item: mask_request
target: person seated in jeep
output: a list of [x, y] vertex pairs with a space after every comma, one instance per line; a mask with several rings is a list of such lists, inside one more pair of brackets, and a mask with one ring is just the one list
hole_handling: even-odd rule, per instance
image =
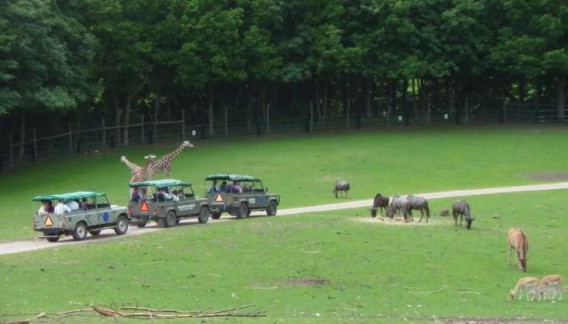
[[239, 184], [238, 181], [233, 181], [231, 185], [226, 186], [225, 192], [230, 193], [241, 193], [243, 192], [242, 189]]
[[52, 202], [48, 200], [44, 200], [43, 202], [42, 200], [42, 204], [37, 213], [39, 215], [46, 215], [54, 212], [54, 209], [52, 205]]
[[141, 197], [139, 193], [138, 187], [133, 187], [133, 191], [131, 197], [131, 201], [133, 202], [137, 202], [141, 201]]
[[171, 193], [170, 193], [168, 188], [164, 188], [163, 191], [164, 200], [168, 201], [173, 199], [173, 197]]
[[178, 191], [177, 190], [173, 190], [172, 195], [172, 200], [174, 201], [178, 201], [180, 200]]
[[220, 189], [217, 185], [217, 180], [213, 180], [212, 182], [212, 186], [208, 189], [208, 193], [215, 193], [220, 191]]

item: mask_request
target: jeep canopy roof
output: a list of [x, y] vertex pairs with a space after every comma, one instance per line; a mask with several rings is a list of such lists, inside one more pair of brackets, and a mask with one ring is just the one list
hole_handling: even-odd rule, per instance
[[68, 200], [80, 200], [84, 198], [90, 198], [101, 197], [105, 196], [105, 193], [84, 191], [79, 192], [75, 192], [59, 194], [45, 195], [41, 195], [33, 197], [32, 201], [56, 200], [60, 200], [59, 199], [67, 201]]
[[210, 175], [205, 178], [206, 181], [215, 181], [213, 180], [222, 181], [259, 181], [261, 180], [257, 178], [252, 176], [247, 175], [231, 174], [212, 174], [214, 175]]
[[181, 181], [182, 180], [168, 179], [163, 179], [159, 180], [150, 180], [138, 182], [130, 182], [129, 185], [131, 187], [146, 187], [151, 186], [149, 187], [165, 188], [173, 186], [178, 186], [187, 187], [193, 185], [189, 182]]

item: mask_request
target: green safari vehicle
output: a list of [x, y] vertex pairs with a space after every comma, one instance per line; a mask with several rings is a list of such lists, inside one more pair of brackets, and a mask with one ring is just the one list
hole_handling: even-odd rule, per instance
[[177, 225], [182, 218], [198, 218], [199, 223], [207, 223], [210, 217], [209, 202], [207, 198], [196, 197], [194, 193], [190, 182], [172, 179], [163, 179], [161, 180], [151, 180], [139, 182], [133, 182], [129, 183], [132, 193], [128, 206], [128, 212], [130, 217], [131, 223], [135, 223], [139, 227], [145, 227], [149, 221], [156, 221], [159, 227], [171, 227]]
[[[125, 234], [128, 230], [128, 219], [126, 207], [111, 205], [108, 200], [105, 193], [84, 191], [49, 195], [41, 195], [33, 197], [33, 202], [41, 202], [42, 205], [33, 218], [33, 230], [44, 233], [37, 238], [45, 238], [51, 242], [57, 242], [62, 235], [72, 235], [75, 240], [83, 240], [87, 237], [87, 233], [96, 236], [100, 234], [101, 230], [108, 229], [113, 229], [117, 235]], [[56, 202], [60, 202], [61, 206], [54, 206]]]
[[207, 194], [211, 205], [212, 219], [219, 219], [222, 213], [226, 212], [238, 218], [244, 218], [249, 216], [252, 210], [265, 210], [268, 216], [273, 216], [277, 214], [277, 209], [280, 202], [280, 195], [269, 193], [267, 188], [264, 187], [260, 179], [250, 175], [228, 174], [214, 174], [206, 177], [205, 181], [211, 181]]

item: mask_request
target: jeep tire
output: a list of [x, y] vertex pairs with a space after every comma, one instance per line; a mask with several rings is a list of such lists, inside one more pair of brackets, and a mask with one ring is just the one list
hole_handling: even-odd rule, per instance
[[61, 237], [57, 236], [55, 237], [47, 237], [47, 241], [50, 242], [55, 242], [59, 241], [59, 238]]
[[271, 200], [267, 209], [266, 212], [268, 216], [275, 216], [277, 213], [277, 204], [275, 200]]
[[214, 211], [211, 215], [211, 218], [216, 220], [219, 219], [220, 219], [221, 215], [221, 213], [215, 212]]
[[250, 211], [246, 203], [242, 202], [244, 203], [241, 203], [238, 209], [238, 211], [237, 218], [241, 219], [249, 216], [250, 215]]
[[177, 219], [176, 215], [174, 211], [171, 210], [167, 212], [165, 219], [165, 227], [174, 227], [176, 224], [176, 219]]
[[117, 235], [121, 235], [125, 234], [128, 230], [128, 225], [129, 223], [126, 217], [122, 215], [118, 217], [115, 229], [114, 230]]
[[201, 208], [198, 218], [199, 223], [204, 224], [208, 222], [210, 217], [210, 213], [208, 207], [205, 207], [205, 206]]
[[80, 241], [84, 240], [87, 236], [88, 230], [87, 231], [87, 226], [84, 221], [83, 223], [82, 221], [78, 223], [77, 223], [74, 229], [73, 230], [72, 235], [75, 240]]
[[93, 236], [98, 236], [100, 234], [101, 230], [89, 230], [89, 234], [91, 234]]
[[139, 228], [143, 228], [145, 227], [147, 223], [145, 222], [139, 222], [141, 223], [137, 223], [136, 226]]

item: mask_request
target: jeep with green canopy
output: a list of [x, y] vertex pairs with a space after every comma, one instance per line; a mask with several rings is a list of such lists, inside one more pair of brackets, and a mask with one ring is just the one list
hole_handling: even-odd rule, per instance
[[87, 232], [94, 236], [99, 235], [102, 230], [109, 229], [113, 229], [117, 235], [125, 234], [128, 230], [128, 223], [127, 208], [110, 204], [105, 193], [84, 191], [59, 194], [45, 195], [34, 196], [32, 200], [35, 202], [40, 202], [42, 205], [33, 218], [33, 230], [44, 233], [38, 238], [45, 238], [51, 242], [55, 242], [59, 240], [62, 235], [72, 235], [75, 240], [84, 240], [87, 236]]
[[222, 213], [226, 212], [238, 218], [243, 218], [248, 217], [253, 210], [264, 210], [270, 216], [276, 215], [278, 206], [280, 202], [280, 195], [269, 193], [267, 188], [264, 187], [260, 179], [250, 175], [228, 174], [211, 174], [204, 179], [211, 182], [207, 191], [207, 195], [209, 199], [213, 219], [219, 219]]
[[131, 223], [135, 223], [139, 227], [145, 227], [149, 221], [155, 221], [159, 227], [172, 227], [179, 223], [180, 219], [197, 217], [200, 223], [207, 223], [210, 217], [209, 202], [207, 198], [196, 197], [194, 193], [190, 182], [172, 179], [163, 179], [129, 183], [131, 190], [131, 195], [128, 206], [128, 213], [131, 219]]

